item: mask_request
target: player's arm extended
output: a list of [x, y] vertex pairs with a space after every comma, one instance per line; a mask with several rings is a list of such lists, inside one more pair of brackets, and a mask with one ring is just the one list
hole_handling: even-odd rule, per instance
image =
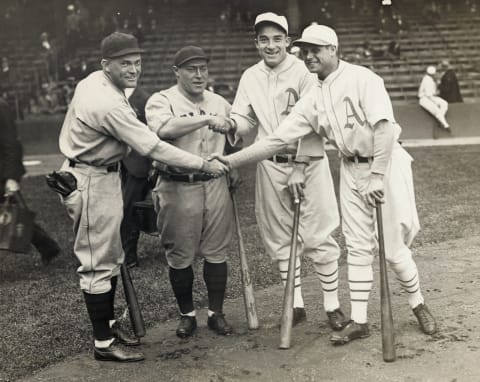
[[396, 134], [394, 126], [390, 121], [384, 119], [377, 122], [373, 127], [374, 139], [374, 151], [373, 156], [374, 156], [371, 168], [372, 174], [384, 175], [389, 161], [390, 161], [395, 140]]

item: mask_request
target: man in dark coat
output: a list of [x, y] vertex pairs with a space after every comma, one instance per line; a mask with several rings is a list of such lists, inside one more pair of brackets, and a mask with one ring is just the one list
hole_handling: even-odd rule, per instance
[[[151, 188], [148, 183], [148, 176], [152, 161], [147, 157], [143, 157], [133, 149], [128, 156], [123, 159], [122, 164], [122, 189], [124, 205], [124, 215], [121, 227], [121, 234], [122, 244], [125, 254], [125, 260], [127, 267], [131, 267], [138, 266], [137, 246], [140, 233], [135, 220], [134, 203], [145, 199]], [[134, 110], [139, 120], [146, 124], [145, 111], [145, 105], [150, 95], [146, 93], [142, 88], [136, 87], [132, 94], [126, 94], [130, 104]]]
[[[4, 100], [0, 98], [0, 202], [4, 202], [4, 197], [11, 195], [20, 190], [20, 183], [22, 176], [26, 173], [22, 161], [22, 147], [17, 137], [16, 125], [8, 105]], [[35, 223], [31, 242], [37, 249], [41, 255], [42, 263], [46, 265], [56, 256], [60, 253], [60, 249], [58, 245], [39, 225]]]
[[439, 96], [449, 103], [462, 102], [464, 101], [461, 95], [457, 77], [454, 70], [448, 61], [444, 60], [440, 65], [442, 70], [444, 70], [444, 73], [441, 78], [439, 86]]

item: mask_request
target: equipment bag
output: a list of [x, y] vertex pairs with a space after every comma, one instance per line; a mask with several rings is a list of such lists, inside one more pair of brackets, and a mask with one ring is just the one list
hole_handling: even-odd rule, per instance
[[28, 209], [20, 192], [16, 192], [11, 196], [6, 197], [4, 202], [0, 206], [0, 250], [22, 253], [27, 253], [30, 248], [30, 243], [32, 238], [35, 213]]

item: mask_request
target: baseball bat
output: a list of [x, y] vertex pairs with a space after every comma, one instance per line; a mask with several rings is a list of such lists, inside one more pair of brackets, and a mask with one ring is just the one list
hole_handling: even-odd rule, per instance
[[380, 298], [381, 302], [381, 323], [382, 343], [383, 359], [387, 362], [392, 362], [396, 360], [394, 333], [393, 319], [389, 287], [386, 263], [385, 252], [383, 228], [382, 210], [381, 203], [377, 201], [376, 204], [376, 211], [378, 234], [380, 273], [380, 286], [381, 294]]
[[232, 188], [231, 195], [237, 235], [241, 270], [242, 281], [244, 301], [248, 328], [252, 330], [259, 328], [259, 322], [257, 314], [252, 282], [249, 270], [240, 224], [235, 190]]
[[144, 320], [141, 312], [136, 293], [131, 279], [129, 271], [125, 264], [122, 264], [121, 269], [121, 273], [124, 291], [129, 313], [132, 326], [134, 332], [137, 337], [144, 337], [146, 333], [145, 328]]
[[291, 340], [291, 335], [293, 320], [293, 307], [294, 299], [295, 277], [296, 264], [297, 242], [300, 208], [300, 199], [295, 195], [294, 204], [294, 208], [293, 227], [291, 241], [290, 254], [287, 277], [284, 294], [283, 309], [281, 320], [280, 341], [279, 349], [286, 349], [290, 348]]

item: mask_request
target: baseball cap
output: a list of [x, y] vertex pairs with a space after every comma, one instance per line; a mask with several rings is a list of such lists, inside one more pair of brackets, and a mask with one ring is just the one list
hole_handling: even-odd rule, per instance
[[286, 34], [288, 34], [288, 23], [286, 18], [287, 17], [278, 15], [272, 12], [267, 12], [258, 15], [255, 20], [254, 28], [256, 32], [257, 30], [259, 25], [263, 23], [270, 23], [274, 24], [278, 26], [285, 31]]
[[130, 54], [142, 53], [145, 51], [139, 48], [138, 42], [134, 35], [118, 32], [114, 32], [103, 39], [101, 43], [101, 50], [103, 58], [115, 58], [123, 56]]
[[333, 45], [338, 47], [338, 38], [334, 30], [328, 26], [320, 25], [311, 25], [303, 30], [301, 38], [293, 42], [294, 45], [302, 44], [323, 45]]
[[208, 63], [209, 59], [202, 48], [195, 46], [185, 46], [176, 52], [174, 59], [174, 66], [179, 67], [189, 61], [196, 59], [205, 59]]

